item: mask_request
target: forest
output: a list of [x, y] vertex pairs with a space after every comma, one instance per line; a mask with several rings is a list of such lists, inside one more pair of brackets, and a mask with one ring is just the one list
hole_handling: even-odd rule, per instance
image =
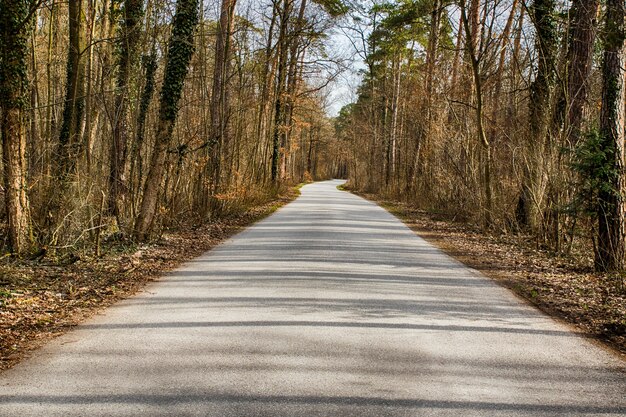
[[463, 0], [452, 2], [433, 0], [378, 3], [353, 13], [350, 29], [366, 68], [354, 103], [343, 108], [336, 120], [337, 137], [350, 151], [348, 172], [352, 188], [385, 195], [480, 226], [495, 233], [531, 235], [537, 247], [565, 256], [578, 249], [592, 253], [597, 271], [620, 271], [624, 269], [624, 52], [624, 2], [620, 0], [533, 0]]
[[196, 0], [168, 1], [139, 0], [1, 1], [0, 6], [0, 93], [2, 108], [2, 174], [0, 246], [21, 257], [46, 252], [48, 257], [66, 251], [91, 250], [102, 238], [148, 241], [167, 229], [209, 221], [267, 200], [287, 184], [329, 176], [333, 165], [333, 125], [324, 110], [323, 88], [340, 72], [340, 65], [326, 49], [324, 33], [345, 10], [339, 2], [279, 0], [262, 4], [225, 0], [219, 4]]
[[[292, 184], [333, 177], [348, 177], [348, 188], [399, 200], [479, 226], [491, 233], [530, 235], [537, 246], [562, 255], [581, 249], [591, 251], [597, 271], [624, 271], [626, 235], [624, 227], [625, 53], [624, 0], [345, 0], [206, 1], [202, 0], [1, 0], [0, 5], [0, 79], [2, 154], [0, 229], [2, 252], [24, 257], [97, 248], [103, 238], [146, 242], [167, 230], [204, 222], [259, 204]], [[329, 93], [347, 79], [358, 80], [351, 102], [332, 115]], [[337, 37], [349, 45], [349, 59], [336, 46]]]

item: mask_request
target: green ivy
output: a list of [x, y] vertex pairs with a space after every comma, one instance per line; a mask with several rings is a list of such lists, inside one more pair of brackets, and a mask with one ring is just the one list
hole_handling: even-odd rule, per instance
[[188, 66], [194, 51], [194, 42], [193, 37], [194, 31], [199, 19], [198, 10], [198, 0], [178, 0], [176, 11], [174, 18], [172, 34], [169, 41], [163, 85], [161, 92], [161, 101], [160, 118], [174, 123], [179, 109], [178, 104], [181, 96], [184, 83], [188, 70]]
[[580, 183], [578, 189], [577, 203], [588, 216], [595, 217], [598, 211], [599, 197], [602, 195], [616, 195], [620, 193], [614, 187], [617, 178], [620, 174], [619, 170], [615, 167], [615, 154], [617, 151], [614, 146], [608, 145], [597, 130], [592, 130], [587, 133], [575, 150], [574, 159], [572, 166], [573, 170], [578, 173]]
[[0, 88], [1, 106], [8, 108], [23, 108], [26, 104], [26, 92], [28, 84], [27, 67], [26, 59], [28, 55], [28, 37], [31, 22], [26, 22], [31, 6], [31, 2], [27, 0], [14, 1], [4, 0], [0, 2]]

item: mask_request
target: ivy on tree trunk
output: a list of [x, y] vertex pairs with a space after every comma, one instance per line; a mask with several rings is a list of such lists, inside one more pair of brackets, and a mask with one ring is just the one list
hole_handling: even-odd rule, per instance
[[144, 189], [142, 204], [135, 223], [135, 237], [141, 241], [148, 239], [152, 230], [157, 212], [160, 186], [164, 176], [167, 150], [171, 139], [179, 108], [179, 104], [185, 79], [194, 49], [194, 42], [193, 35], [199, 19], [198, 10], [198, 0], [178, 0], [170, 39], [167, 54], [163, 85], [161, 91], [159, 117], [155, 147], [152, 154], [151, 162]]
[[31, 24], [30, 7], [32, 2], [25, 0], [5, 0], [0, 2], [0, 116], [0, 122], [2, 141], [2, 161], [4, 168], [4, 186], [6, 211], [8, 219], [8, 235], [10, 247], [13, 253], [19, 255], [29, 251], [31, 244], [29, 203], [27, 193], [26, 139], [23, 122], [28, 82], [27, 65], [28, 47]]

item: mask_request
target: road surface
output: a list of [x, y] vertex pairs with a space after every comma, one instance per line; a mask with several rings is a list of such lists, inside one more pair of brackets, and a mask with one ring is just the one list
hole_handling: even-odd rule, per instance
[[296, 201], [150, 286], [143, 293], [120, 303], [42, 348], [29, 360], [0, 375], [0, 416], [135, 416], [294, 417], [331, 416], [335, 417], [430, 416], [533, 416], [626, 415], [626, 376], [624, 362], [519, 301], [514, 295], [425, 242], [385, 210], [354, 195], [335, 189], [340, 180], [306, 185]]

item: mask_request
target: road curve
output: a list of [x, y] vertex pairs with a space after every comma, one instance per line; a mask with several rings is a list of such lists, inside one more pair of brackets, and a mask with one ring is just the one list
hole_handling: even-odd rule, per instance
[[120, 303], [42, 348], [33, 358], [0, 375], [0, 416], [137, 416], [292, 417], [331, 416], [336, 417], [427, 416], [533, 416], [626, 415], [626, 378], [625, 363], [516, 299], [511, 293], [447, 256], [417, 236], [389, 213], [372, 203], [335, 188], [341, 181], [328, 181], [305, 186], [298, 200], [151, 285], [143, 293]]

